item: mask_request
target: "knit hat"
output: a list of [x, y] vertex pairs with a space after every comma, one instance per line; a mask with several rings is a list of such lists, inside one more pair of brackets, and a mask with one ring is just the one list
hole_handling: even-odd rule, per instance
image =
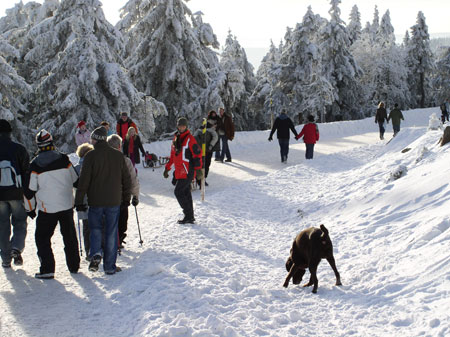
[[315, 119], [313, 115], [308, 115], [308, 117], [307, 117], [309, 122], [314, 122]]
[[12, 128], [10, 124], [7, 120], [3, 119], [0, 119], [0, 132], [3, 133], [7, 133], [12, 132]]
[[188, 120], [184, 117], [180, 117], [177, 121], [177, 127], [180, 126], [186, 126], [187, 128], [188, 124]]
[[128, 112], [123, 112], [122, 111], [121, 116], [128, 116]]
[[83, 120], [82, 120], [77, 124], [77, 128], [81, 128], [81, 126], [86, 125], [86, 122]]
[[106, 141], [107, 137], [107, 131], [105, 127], [101, 126], [97, 128], [91, 133], [91, 139], [93, 139], [99, 141]]
[[36, 143], [39, 148], [42, 148], [53, 145], [53, 139], [51, 135], [47, 130], [43, 129], [36, 134]]

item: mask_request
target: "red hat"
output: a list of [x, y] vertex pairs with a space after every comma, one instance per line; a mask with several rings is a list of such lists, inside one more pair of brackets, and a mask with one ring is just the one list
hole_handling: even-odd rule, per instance
[[86, 125], [85, 121], [81, 120], [83, 121], [81, 121], [77, 124], [77, 128], [79, 128], [84, 125]]

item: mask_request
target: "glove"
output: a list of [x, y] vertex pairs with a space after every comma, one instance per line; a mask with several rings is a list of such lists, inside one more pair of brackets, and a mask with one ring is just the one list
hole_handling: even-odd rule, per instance
[[271, 135], [268, 139], [268, 141], [272, 141], [273, 139]]
[[135, 196], [133, 196], [132, 201], [133, 202], [131, 202], [133, 206], [137, 206], [139, 203], [139, 199]]
[[202, 169], [200, 169], [196, 171], [196, 176], [197, 180], [201, 180], [203, 177], [203, 173]]
[[88, 209], [87, 205], [83, 204], [79, 205], [75, 205], [76, 211], [79, 212], [86, 212]]
[[165, 179], [166, 177], [166, 180], [169, 176], [169, 170], [165, 169], [163, 175]]
[[126, 207], [130, 206], [130, 200], [123, 200], [121, 204], [122, 206]]
[[35, 210], [31, 210], [33, 211], [28, 211], [27, 214], [31, 219], [34, 219], [36, 217], [36, 213]]

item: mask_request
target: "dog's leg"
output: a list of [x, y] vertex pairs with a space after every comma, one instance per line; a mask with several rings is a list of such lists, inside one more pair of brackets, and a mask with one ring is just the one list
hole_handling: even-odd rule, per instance
[[298, 268], [295, 263], [293, 263], [289, 272], [283, 285], [283, 287], [287, 288], [290, 280], [291, 278], [295, 273], [298, 269]]
[[333, 256], [325, 258], [327, 259], [327, 260], [334, 272], [336, 277], [336, 285], [342, 285], [339, 272], [338, 271], [335, 262], [334, 256]]

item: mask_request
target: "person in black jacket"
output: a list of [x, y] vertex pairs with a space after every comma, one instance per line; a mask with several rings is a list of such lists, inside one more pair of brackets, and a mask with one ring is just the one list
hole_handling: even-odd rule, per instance
[[387, 112], [386, 110], [383, 102], [380, 102], [376, 111], [375, 119], [375, 123], [378, 123], [379, 126], [380, 138], [382, 141], [384, 138], [385, 129], [384, 125], [385, 121], [388, 122]]
[[130, 127], [126, 136], [123, 142], [123, 154], [131, 159], [133, 166], [140, 163], [139, 151], [141, 151], [142, 157], [145, 157], [145, 151], [139, 136], [136, 132], [135, 127]]
[[273, 126], [268, 140], [271, 141], [273, 140], [272, 137], [276, 129], [277, 131], [277, 137], [279, 142], [281, 158], [281, 163], [287, 163], [289, 149], [290, 129], [297, 138], [297, 134], [298, 135], [293, 124], [292, 120], [288, 117], [285, 109], [283, 109], [278, 117], [276, 118]]
[[[24, 146], [11, 140], [12, 127], [8, 121], [0, 119], [0, 167], [1, 171], [0, 178], [0, 252], [3, 268], [10, 268], [12, 258], [15, 265], [23, 265], [23, 260], [21, 254], [25, 246], [25, 240], [27, 232], [27, 214], [23, 202], [23, 186], [28, 186], [29, 166], [29, 156]], [[29, 217], [34, 218], [36, 213], [31, 213]], [[11, 238], [11, 225], [13, 230], [13, 234]]]

